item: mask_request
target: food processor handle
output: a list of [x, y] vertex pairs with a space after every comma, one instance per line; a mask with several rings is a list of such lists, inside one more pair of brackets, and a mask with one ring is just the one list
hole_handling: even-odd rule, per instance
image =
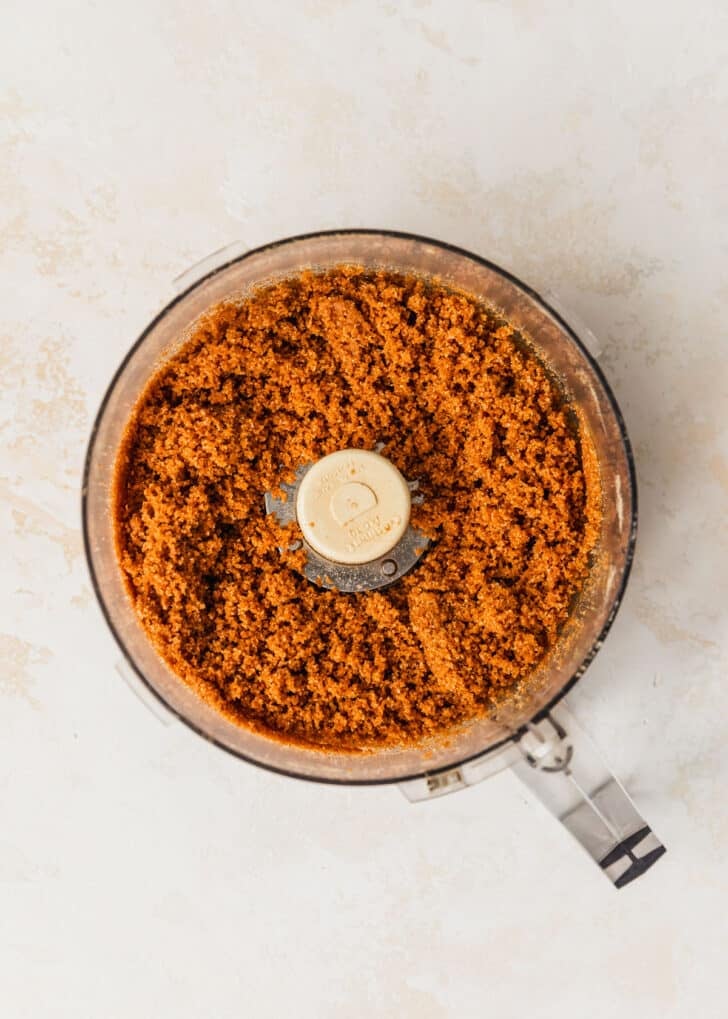
[[633, 802], [616, 777], [609, 771], [596, 747], [562, 701], [554, 708], [525, 727], [516, 741], [521, 754], [512, 766], [514, 772], [582, 845], [616, 887], [621, 888], [648, 870], [666, 852], [665, 848], [636, 808]]

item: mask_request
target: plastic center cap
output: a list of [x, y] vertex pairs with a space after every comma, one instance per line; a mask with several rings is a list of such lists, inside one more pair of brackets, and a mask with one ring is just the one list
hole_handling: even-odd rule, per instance
[[365, 564], [386, 555], [401, 539], [408, 527], [411, 503], [407, 483], [396, 467], [384, 457], [374, 452], [361, 450], [342, 450], [324, 457], [310, 468], [300, 482], [295, 506], [298, 523], [306, 541], [314, 551], [330, 561], [347, 564]]
[[366, 485], [359, 482], [349, 482], [336, 489], [330, 498], [330, 510], [333, 517], [344, 528], [362, 514], [376, 506], [378, 501], [374, 491]]

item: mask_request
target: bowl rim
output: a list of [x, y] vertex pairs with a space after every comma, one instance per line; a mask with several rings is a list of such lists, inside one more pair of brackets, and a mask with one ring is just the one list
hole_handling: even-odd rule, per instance
[[236, 758], [271, 772], [291, 778], [328, 785], [347, 786], [371, 786], [400, 784], [455, 770], [470, 762], [500, 753], [523, 733], [525, 725], [486, 749], [474, 752], [445, 766], [396, 777], [359, 779], [307, 775], [260, 761], [235, 749], [207, 733], [168, 702], [147, 679], [131, 657], [114, 624], [94, 568], [88, 524], [88, 484], [98, 432], [109, 400], [127, 364], [159, 321], [194, 289], [226, 269], [255, 255], [297, 242], [324, 237], [370, 236], [387, 237], [431, 245], [466, 258], [497, 273], [522, 291], [551, 316], [570, 338], [600, 382], [616, 421], [628, 469], [631, 509], [628, 538], [621, 578], [605, 622], [578, 668], [552, 699], [532, 716], [530, 723], [536, 723], [545, 717], [573, 688], [595, 658], [612, 626], [623, 600], [634, 560], [638, 515], [638, 496], [635, 461], [624, 418], [612, 389], [599, 364], [571, 325], [538, 291], [498, 264], [465, 248], [427, 236], [404, 231], [370, 228], [336, 228], [288, 236], [244, 251], [214, 266], [167, 302], [145, 327], [119, 363], [107, 386], [93, 421], [84, 459], [81, 495], [81, 516], [84, 552], [94, 594], [106, 623], [126, 663], [148, 692], [169, 713], [198, 735]]

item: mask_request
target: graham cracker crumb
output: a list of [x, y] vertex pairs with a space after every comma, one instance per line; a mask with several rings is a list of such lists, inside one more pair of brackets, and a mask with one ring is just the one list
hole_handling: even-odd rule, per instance
[[[515, 329], [482, 303], [431, 280], [342, 266], [324, 273], [307, 272], [213, 308], [199, 320], [185, 346], [154, 376], [132, 414], [117, 466], [115, 517], [119, 560], [137, 613], [160, 654], [181, 678], [232, 719], [284, 740], [340, 750], [417, 743], [481, 715], [525, 680], [552, 647], [586, 576], [599, 522], [596, 472], [589, 459], [589, 442], [550, 375]], [[372, 449], [377, 444], [408, 480], [419, 479], [424, 503], [412, 506], [412, 524], [432, 537], [433, 544], [415, 569], [385, 590], [353, 595], [319, 589], [299, 573], [306, 550], [278, 552], [298, 536], [265, 515], [263, 496], [303, 465], [343, 448]]]

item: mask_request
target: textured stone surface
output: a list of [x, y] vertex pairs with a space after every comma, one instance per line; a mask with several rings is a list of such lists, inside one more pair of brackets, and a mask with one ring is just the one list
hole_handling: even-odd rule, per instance
[[[429, 2], [134, 3], [119, 4], [6, 3], [0, 45], [0, 256], [4, 298], [0, 318], [0, 503], [4, 554], [0, 600], [0, 979], [4, 1016], [260, 1017], [469, 1019], [481, 1015], [719, 1017], [725, 988], [726, 789], [726, 516], [728, 472], [725, 316], [728, 152], [728, 15], [722, 0], [572, 5], [563, 1]], [[570, 701], [670, 850], [650, 874], [618, 894], [508, 773], [467, 792], [413, 808], [392, 789], [347, 790], [306, 785], [271, 776], [223, 755], [181, 727], [163, 727], [131, 694], [113, 668], [118, 655], [93, 601], [81, 554], [78, 505], [83, 446], [103, 389], [130, 343], [171, 293], [171, 279], [204, 254], [240, 237], [252, 245], [312, 229], [363, 224], [431, 234], [491, 256], [541, 290], [552, 290], [593, 331], [634, 440], [641, 486], [641, 530], [633, 581], [612, 635]]]

